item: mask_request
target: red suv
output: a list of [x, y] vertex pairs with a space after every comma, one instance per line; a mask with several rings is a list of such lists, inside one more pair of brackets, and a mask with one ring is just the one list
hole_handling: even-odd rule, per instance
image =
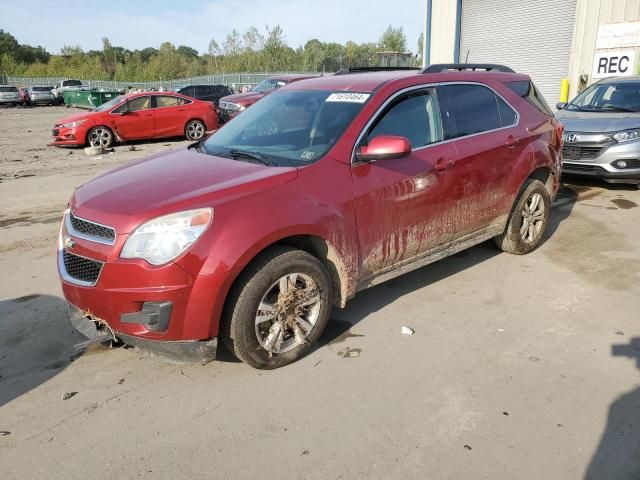
[[110, 148], [116, 140], [125, 141], [184, 136], [190, 140], [201, 140], [207, 132], [218, 128], [218, 119], [214, 104], [171, 92], [145, 92], [119, 96], [90, 111], [74, 115], [57, 121], [52, 129], [53, 141], [51, 145], [60, 146], [88, 146]]
[[229, 95], [221, 98], [218, 105], [221, 118], [223, 122], [230, 120], [265, 96], [290, 83], [314, 77], [306, 74], [287, 74], [270, 77], [264, 80], [254, 87], [251, 91], [247, 92]]
[[58, 263], [64, 294], [72, 307], [72, 322], [87, 335], [101, 341], [111, 338], [186, 360], [212, 360], [220, 338], [237, 357], [257, 368], [276, 368], [302, 357], [321, 336], [333, 306], [343, 307], [357, 292], [492, 238], [502, 250], [515, 254], [527, 254], [541, 243], [560, 176], [562, 128], [528, 77], [500, 66], [472, 65], [432, 66], [421, 72], [379, 72], [334, 76], [296, 82], [273, 93], [205, 140], [119, 168], [79, 187], [71, 198], [60, 232]]

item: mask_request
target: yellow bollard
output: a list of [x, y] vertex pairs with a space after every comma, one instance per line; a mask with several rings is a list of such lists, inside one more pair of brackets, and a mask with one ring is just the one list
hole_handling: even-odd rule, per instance
[[561, 83], [560, 100], [562, 102], [568, 102], [569, 90], [569, 80], [565, 78], [566, 79], [562, 79]]

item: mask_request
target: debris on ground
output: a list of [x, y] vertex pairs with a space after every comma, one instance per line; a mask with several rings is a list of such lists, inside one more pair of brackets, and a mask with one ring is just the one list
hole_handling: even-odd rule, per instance
[[306, 455], [308, 455], [310, 452], [308, 450], [304, 450], [301, 454], [301, 456]]
[[338, 353], [338, 356], [342, 356], [344, 358], [348, 358], [359, 357], [362, 350], [363, 349], [351, 349], [347, 347], [344, 351], [340, 350]]
[[500, 328], [496, 330], [499, 332], [505, 332], [505, 330]]
[[124, 383], [125, 379], [124, 378], [120, 378], [122, 379], [119, 379], [117, 383], [120, 384]]
[[616, 330], [615, 333], [617, 335], [624, 336], [624, 332], [619, 330]]
[[506, 411], [504, 411], [503, 414], [505, 416], [509, 416], [509, 413]]
[[112, 148], [106, 149], [102, 147], [87, 147], [83, 149], [85, 150], [84, 151], [87, 156], [100, 155], [100, 154], [113, 153], [114, 149]]
[[7, 431], [0, 431], [0, 436], [6, 436], [11, 434], [11, 432]]
[[62, 400], [67, 400], [71, 398], [77, 394], [79, 393], [77, 392], [73, 391], [75, 392], [65, 392], [62, 397]]
[[469, 445], [464, 445], [464, 448], [468, 450], [472, 450], [472, 447]]
[[402, 326], [401, 329], [401, 333], [404, 335], [413, 335], [415, 332], [415, 330], [407, 326]]
[[136, 151], [137, 149], [135, 145], [130, 145], [128, 148], [129, 151]]

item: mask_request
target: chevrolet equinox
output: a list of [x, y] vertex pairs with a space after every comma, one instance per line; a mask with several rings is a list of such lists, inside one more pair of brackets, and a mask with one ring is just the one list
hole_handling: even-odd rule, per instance
[[282, 87], [204, 140], [183, 148], [157, 154], [104, 174], [75, 189], [62, 223], [58, 251], [58, 268], [74, 326], [95, 341], [112, 340], [138, 346], [180, 361], [212, 361], [220, 339], [236, 357], [256, 368], [277, 368], [301, 358], [321, 336], [334, 306], [341, 307], [359, 291], [493, 238], [502, 251], [524, 255], [539, 246], [548, 222], [551, 201], [558, 190], [561, 165], [562, 129], [529, 77], [498, 65], [433, 65], [421, 71], [384, 71], [351, 73], [304, 80]]

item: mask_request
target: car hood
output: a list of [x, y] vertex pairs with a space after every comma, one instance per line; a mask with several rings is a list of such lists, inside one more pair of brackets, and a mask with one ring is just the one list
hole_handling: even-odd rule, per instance
[[81, 120], [90, 118], [100, 113], [101, 112], [97, 112], [89, 111], [90, 112], [85, 112], [77, 114], [57, 120], [54, 124], [59, 125], [69, 123]]
[[597, 133], [606, 133], [635, 128], [640, 128], [640, 113], [622, 112], [591, 112], [569, 111], [563, 110], [556, 114], [557, 119], [565, 126], [565, 131]]
[[75, 215], [99, 223], [115, 227], [118, 233], [129, 233], [142, 222], [164, 214], [206, 206], [215, 206], [231, 199], [269, 189], [293, 180], [297, 177], [297, 169], [293, 167], [272, 167], [214, 156], [185, 148], [157, 154], [106, 173], [78, 187], [74, 194], [70, 206]]
[[245, 92], [226, 96], [221, 98], [221, 101], [236, 103], [242, 105], [248, 105], [254, 103], [265, 96], [268, 92]]

